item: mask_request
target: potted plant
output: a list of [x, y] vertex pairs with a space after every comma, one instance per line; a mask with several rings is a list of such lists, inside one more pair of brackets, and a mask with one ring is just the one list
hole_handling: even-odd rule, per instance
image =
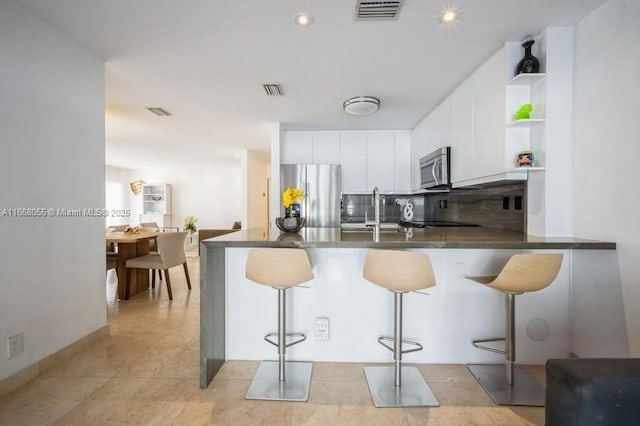
[[196, 223], [198, 219], [194, 216], [190, 215], [191, 216], [186, 216], [184, 222], [184, 231], [188, 232], [190, 235], [197, 231], [197, 229], [195, 223]]

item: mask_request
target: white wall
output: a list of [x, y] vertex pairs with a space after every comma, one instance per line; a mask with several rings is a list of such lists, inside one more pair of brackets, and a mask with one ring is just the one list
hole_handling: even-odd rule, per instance
[[[0, 2], [0, 153], [0, 208], [100, 208], [104, 207], [104, 67], [103, 62], [11, 0]], [[104, 234], [104, 218], [72, 217], [19, 218], [0, 215], [0, 380], [22, 370], [106, 324]], [[24, 336], [24, 352], [9, 361], [6, 351], [7, 338], [21, 332]]]
[[[129, 169], [107, 166], [105, 170], [106, 189], [105, 205], [108, 210], [131, 210], [129, 203], [129, 196], [130, 192], [129, 181]], [[105, 226], [109, 226], [127, 224], [131, 221], [130, 217], [108, 215], [105, 219]]]
[[[233, 223], [240, 220], [243, 216], [243, 173], [239, 158], [237, 162], [203, 167], [178, 166], [170, 168], [165, 167], [156, 169], [142, 170], [128, 170], [128, 180], [133, 181], [141, 179], [148, 183], [166, 183], [171, 185], [171, 202], [172, 226], [184, 227], [184, 219], [188, 214], [198, 217], [197, 228], [217, 228], [230, 229]], [[131, 225], [138, 225], [142, 208], [141, 195], [135, 196], [127, 187], [128, 205], [132, 210]]]
[[[638, 182], [640, 178], [640, 170], [636, 161], [640, 156], [640, 142], [638, 138], [638, 115], [640, 60], [640, 1], [610, 0], [579, 23], [575, 32], [574, 127], [573, 160], [573, 232], [575, 236], [603, 240], [618, 242], [617, 256], [625, 310], [631, 356], [640, 356], [640, 237]], [[599, 292], [593, 292], [592, 304], [577, 307], [583, 309], [599, 309]], [[612, 280], [612, 291], [617, 291], [618, 280]], [[577, 282], [575, 291], [584, 292], [593, 290], [579, 288]]]
[[246, 153], [246, 170], [245, 174], [246, 178], [245, 182], [246, 190], [246, 210], [245, 219], [243, 219], [243, 227], [248, 228], [260, 228], [265, 229], [269, 226], [268, 209], [268, 177], [270, 173], [270, 154], [249, 150]]

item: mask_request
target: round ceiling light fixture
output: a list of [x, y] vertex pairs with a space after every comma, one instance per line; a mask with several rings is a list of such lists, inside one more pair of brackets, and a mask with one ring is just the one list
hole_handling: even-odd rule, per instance
[[380, 105], [380, 100], [374, 97], [368, 96], [357, 96], [346, 100], [343, 104], [343, 108], [346, 113], [354, 115], [365, 115], [370, 114], [375, 112], [379, 109]]
[[310, 26], [313, 22], [313, 16], [310, 14], [306, 12], [300, 12], [294, 16], [294, 21], [297, 26], [302, 27], [306, 27]]

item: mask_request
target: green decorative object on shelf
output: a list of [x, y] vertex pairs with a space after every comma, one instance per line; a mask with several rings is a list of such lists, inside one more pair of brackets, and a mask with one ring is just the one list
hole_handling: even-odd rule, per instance
[[532, 104], [528, 103], [527, 104], [523, 104], [517, 112], [516, 112], [514, 116], [516, 121], [526, 119], [530, 119], [531, 112], [533, 108]]

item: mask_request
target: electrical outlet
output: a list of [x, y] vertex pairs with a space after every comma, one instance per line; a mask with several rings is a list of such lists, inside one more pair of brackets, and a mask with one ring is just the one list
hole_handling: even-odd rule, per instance
[[318, 317], [315, 321], [315, 333], [314, 331], [315, 340], [324, 341], [329, 340], [330, 331], [330, 327], [329, 318], [325, 317]]
[[466, 263], [461, 262], [455, 264], [455, 271], [456, 277], [459, 281], [460, 280], [464, 279], [466, 275]]
[[23, 334], [19, 332], [19, 334], [9, 337], [7, 341], [8, 357], [10, 359], [22, 353], [24, 348], [23, 341]]

